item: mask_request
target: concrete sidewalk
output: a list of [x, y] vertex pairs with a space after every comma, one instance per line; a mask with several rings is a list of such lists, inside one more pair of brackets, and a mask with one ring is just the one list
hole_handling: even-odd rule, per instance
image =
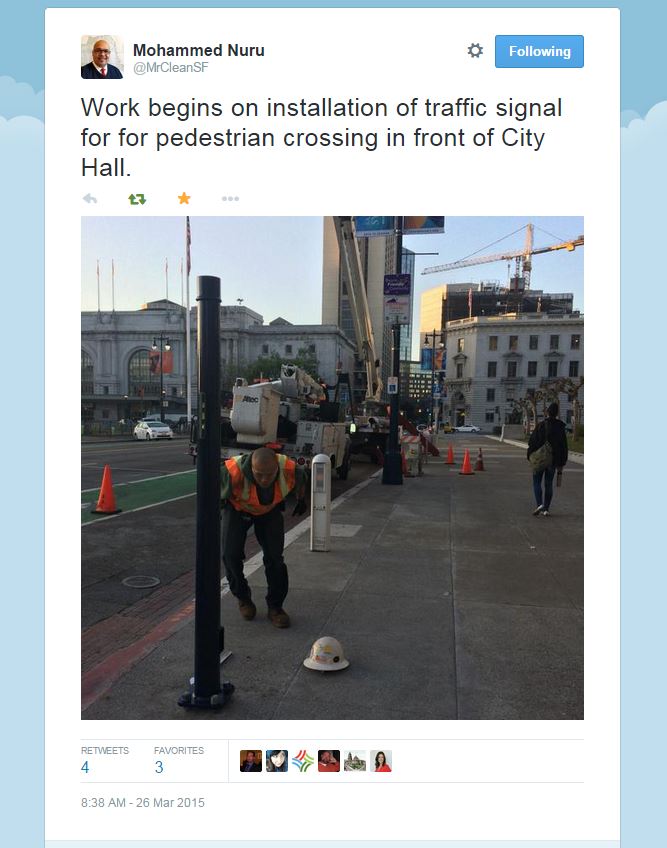
[[[441, 437], [441, 445], [454, 444], [456, 466], [430, 459], [421, 478], [406, 478], [402, 486], [382, 486], [379, 476], [337, 506], [332, 515], [332, 552], [310, 553], [307, 531], [286, 548], [291, 588], [285, 606], [292, 619], [292, 628], [278, 631], [267, 622], [262, 601], [265, 590], [263, 568], [249, 578], [259, 610], [255, 622], [241, 620], [234, 598], [226, 594], [221, 601], [227, 648], [233, 652], [223, 671], [237, 689], [221, 712], [186, 712], [175, 704], [193, 669], [193, 626], [192, 619], [135, 664], [83, 713], [83, 718], [106, 719], [582, 719], [583, 712], [583, 466], [566, 466], [562, 489], [556, 489], [550, 518], [534, 517], [531, 478], [524, 450], [480, 437]], [[322, 674], [302, 666], [313, 641], [324, 634], [341, 640], [351, 667], [341, 672]], [[482, 446], [486, 470], [469, 477], [458, 475], [464, 446], [470, 447], [473, 463]]]

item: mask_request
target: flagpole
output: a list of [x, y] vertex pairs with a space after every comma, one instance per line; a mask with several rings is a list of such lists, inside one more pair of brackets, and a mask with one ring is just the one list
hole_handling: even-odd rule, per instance
[[97, 259], [97, 292], [98, 310], [99, 314], [101, 310], [100, 299], [100, 276], [99, 259]]
[[190, 282], [191, 260], [191, 232], [189, 216], [186, 216], [186, 307], [185, 311], [186, 333], [186, 386], [187, 412], [188, 424], [190, 424], [192, 417], [192, 405], [191, 396], [192, 392], [191, 367], [191, 344], [190, 311]]
[[181, 305], [184, 306], [184, 274], [183, 259], [181, 256], [180, 263], [180, 269], [181, 291]]
[[111, 263], [111, 280], [112, 302], [112, 312], [115, 312], [115, 267], [113, 257]]

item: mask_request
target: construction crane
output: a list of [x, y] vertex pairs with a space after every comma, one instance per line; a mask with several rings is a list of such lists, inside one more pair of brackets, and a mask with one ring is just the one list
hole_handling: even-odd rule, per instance
[[580, 235], [572, 240], [534, 249], [533, 244], [534, 225], [529, 223], [526, 227], [525, 247], [521, 250], [464, 259], [443, 265], [426, 268], [422, 271], [422, 275], [447, 271], [493, 262], [515, 259], [515, 276], [511, 278], [510, 290], [530, 289], [530, 276], [532, 268], [532, 256], [564, 249], [572, 252], [577, 247], [584, 244], [584, 236]]

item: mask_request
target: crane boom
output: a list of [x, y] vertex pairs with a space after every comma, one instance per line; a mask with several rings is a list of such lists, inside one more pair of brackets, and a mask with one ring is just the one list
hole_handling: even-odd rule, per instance
[[441, 272], [488, 263], [524, 257], [524, 269], [529, 270], [525, 264], [530, 256], [551, 252], [563, 249], [573, 251], [576, 247], [585, 244], [583, 235], [572, 240], [544, 247], [527, 249], [527, 246], [520, 250], [477, 257], [461, 260], [443, 265], [426, 268], [422, 271], [422, 275]]
[[383, 387], [378, 368], [379, 361], [377, 357], [372, 326], [364, 282], [362, 265], [352, 217], [333, 217], [338, 241], [345, 265], [347, 287], [357, 344], [358, 356], [365, 361], [367, 380], [366, 399], [380, 401]]

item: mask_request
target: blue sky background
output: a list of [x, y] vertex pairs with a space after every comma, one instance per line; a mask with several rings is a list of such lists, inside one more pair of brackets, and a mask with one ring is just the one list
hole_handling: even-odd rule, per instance
[[[664, 842], [664, 764], [667, 759], [667, 736], [664, 732], [666, 689], [664, 681], [664, 599], [667, 595], [667, 570], [664, 566], [664, 487], [659, 435], [664, 415], [664, 391], [657, 367], [663, 360], [665, 277], [664, 265], [667, 127], [667, 71], [662, 41], [667, 30], [667, 4], [640, 0], [623, 0], [615, 4], [595, 2], [501, 2], [470, 6], [559, 7], [619, 6], [622, 14], [622, 145], [622, 389], [620, 422], [616, 415], [617, 397], [610, 397], [610, 429], [621, 427], [623, 449], [622, 470], [622, 841], [623, 848], [644, 848]], [[13, 814], [2, 823], [6, 843], [35, 848], [43, 841], [43, 720], [45, 705], [43, 687], [43, 466], [42, 429], [48, 416], [65, 412], [78, 420], [63, 398], [63, 410], [43, 409], [43, 73], [43, 3], [33, 0], [4, 6], [0, 30], [0, 183], [4, 191], [0, 210], [5, 302], [5, 349], [16, 358], [17, 366], [5, 368], [6, 410], [0, 421], [4, 459], [0, 509], [4, 524], [3, 543], [5, 612], [0, 618], [0, 637], [5, 648], [6, 696], [3, 703], [4, 759], [11, 783], [7, 806]], [[103, 7], [98, 0], [51, 2], [50, 7]], [[142, 7], [183, 6], [185, 2], [141, 2]], [[78, 708], [79, 692], [60, 692]], [[399, 5], [391, 2], [323, 5]], [[199, 2], [197, 6], [225, 6], [225, 2]], [[462, 6], [461, 2], [411, 5]], [[308, 2], [288, 4], [295, 7], [321, 5]], [[246, 5], [277, 6], [286, 4], [266, 2]], [[69, 557], [64, 566], [78, 567]], [[649, 428], [653, 438], [640, 438]]]

